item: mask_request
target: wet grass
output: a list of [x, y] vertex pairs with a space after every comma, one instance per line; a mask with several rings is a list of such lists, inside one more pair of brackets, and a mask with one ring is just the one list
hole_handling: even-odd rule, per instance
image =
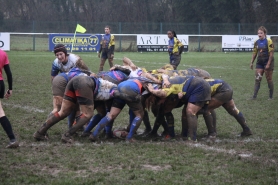
[[[257, 101], [246, 101], [252, 94], [254, 82], [254, 71], [249, 70], [249, 63], [251, 59], [251, 53], [203, 53], [191, 52], [183, 54], [179, 69], [185, 69], [191, 67], [197, 67], [207, 70], [215, 78], [222, 78], [234, 88], [234, 99], [238, 109], [242, 111], [248, 123], [254, 134], [247, 138], [241, 138], [237, 135], [242, 131], [237, 121], [222, 108], [216, 109], [218, 137], [215, 143], [208, 143], [200, 139], [207, 131], [202, 117], [199, 118], [198, 129], [198, 144], [187, 144], [181, 141], [163, 142], [158, 139], [152, 139], [137, 137], [137, 143], [127, 145], [124, 141], [115, 139], [98, 143], [91, 143], [87, 138], [75, 137], [75, 143], [71, 145], [60, 143], [61, 135], [67, 130], [66, 119], [60, 122], [49, 130], [50, 140], [46, 142], [37, 142], [33, 140], [32, 135], [45, 120], [52, 108], [52, 100], [50, 78], [51, 63], [54, 59], [54, 54], [49, 52], [13, 51], [8, 53], [10, 59], [14, 80], [13, 96], [8, 100], [2, 100], [3, 107], [12, 124], [15, 133], [20, 142], [20, 148], [13, 150], [4, 148], [9, 141], [2, 128], [0, 131], [0, 176], [1, 184], [151, 184], [278, 184], [278, 138], [277, 91], [274, 92], [274, 100], [268, 101], [268, 90], [266, 81], [263, 79]], [[168, 62], [167, 53], [123, 53], [115, 52], [115, 63], [120, 64], [123, 55], [133, 59], [136, 65], [149, 69], [156, 69]], [[79, 53], [92, 71], [97, 71], [99, 63], [96, 53]], [[115, 127], [125, 127], [129, 121], [126, 107], [115, 122]], [[178, 135], [181, 131], [180, 118], [182, 109], [175, 109], [173, 113], [175, 117], [175, 130]], [[275, 86], [278, 86], [276, 71], [273, 77]], [[150, 114], [150, 121], [154, 123], [154, 117]], [[142, 123], [140, 130], [145, 129]], [[108, 63], [104, 68], [108, 70]]]

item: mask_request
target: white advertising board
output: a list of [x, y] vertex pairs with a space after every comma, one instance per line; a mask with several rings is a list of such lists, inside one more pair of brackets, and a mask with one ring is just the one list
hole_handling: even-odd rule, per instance
[[254, 43], [258, 38], [258, 36], [256, 35], [223, 35], [222, 38], [222, 51], [225, 52], [242, 52], [253, 51]]
[[0, 49], [4, 50], [5, 51], [9, 51], [10, 49], [10, 33], [1, 33], [0, 31]]
[[[168, 50], [168, 41], [169, 39], [167, 35], [137, 35], [137, 46], [138, 52], [167, 52]], [[185, 52], [188, 51], [188, 46], [189, 42], [188, 41], [188, 35], [177, 35], [177, 38], [181, 41], [184, 46], [184, 50]]]

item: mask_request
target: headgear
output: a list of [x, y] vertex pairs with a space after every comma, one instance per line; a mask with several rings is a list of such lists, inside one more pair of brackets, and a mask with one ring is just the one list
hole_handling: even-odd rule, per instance
[[64, 52], [66, 56], [67, 54], [67, 50], [63, 44], [57, 44], [54, 48], [54, 50], [55, 56], [57, 52]]

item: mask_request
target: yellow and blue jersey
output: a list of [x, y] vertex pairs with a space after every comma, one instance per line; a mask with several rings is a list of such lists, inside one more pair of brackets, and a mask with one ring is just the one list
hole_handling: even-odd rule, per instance
[[194, 77], [195, 76], [183, 76], [185, 77], [175, 76], [177, 77], [173, 77], [169, 78], [169, 83], [170, 81], [171, 85], [169, 88], [163, 88], [163, 91], [165, 91], [168, 97], [171, 94], [177, 94], [181, 92], [185, 95], [187, 91], [187, 89], [191, 81]]
[[270, 52], [274, 51], [274, 46], [272, 40], [270, 38], [266, 38], [262, 40], [260, 39], [256, 40], [254, 43], [253, 53], [257, 55], [258, 53], [258, 57], [268, 57]]
[[115, 45], [115, 40], [114, 35], [110, 34], [106, 34], [102, 36], [102, 38], [101, 42], [102, 48], [106, 48], [109, 49], [110, 47]]
[[176, 37], [172, 37], [174, 38], [169, 39], [168, 44], [168, 52], [172, 54], [175, 53], [179, 53], [179, 47], [183, 46], [183, 45]]
[[211, 96], [213, 96], [216, 92], [219, 87], [222, 86], [225, 81], [220, 79], [204, 79], [210, 84], [211, 88]]

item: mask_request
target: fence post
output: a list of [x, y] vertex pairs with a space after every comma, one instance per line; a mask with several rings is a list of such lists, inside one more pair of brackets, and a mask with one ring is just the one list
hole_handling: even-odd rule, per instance
[[162, 34], [162, 22], [160, 22], [160, 34]]
[[[33, 51], [35, 51], [35, 34], [34, 34], [33, 34]], [[35, 33], [35, 22], [33, 19], [33, 23], [32, 28], [33, 32], [34, 33]]]
[[[201, 33], [201, 23], [198, 23], [198, 30], [199, 36]], [[200, 36], [198, 38], [198, 50], [200, 53]]]
[[238, 23], [238, 34], [239, 36], [241, 31], [240, 28], [240, 23]]
[[[120, 53], [122, 50], [121, 47], [122, 49], [121, 44], [121, 36], [119, 36], [119, 49]], [[121, 30], [121, 22], [119, 22], [119, 33], [120, 35], [122, 31]]]

